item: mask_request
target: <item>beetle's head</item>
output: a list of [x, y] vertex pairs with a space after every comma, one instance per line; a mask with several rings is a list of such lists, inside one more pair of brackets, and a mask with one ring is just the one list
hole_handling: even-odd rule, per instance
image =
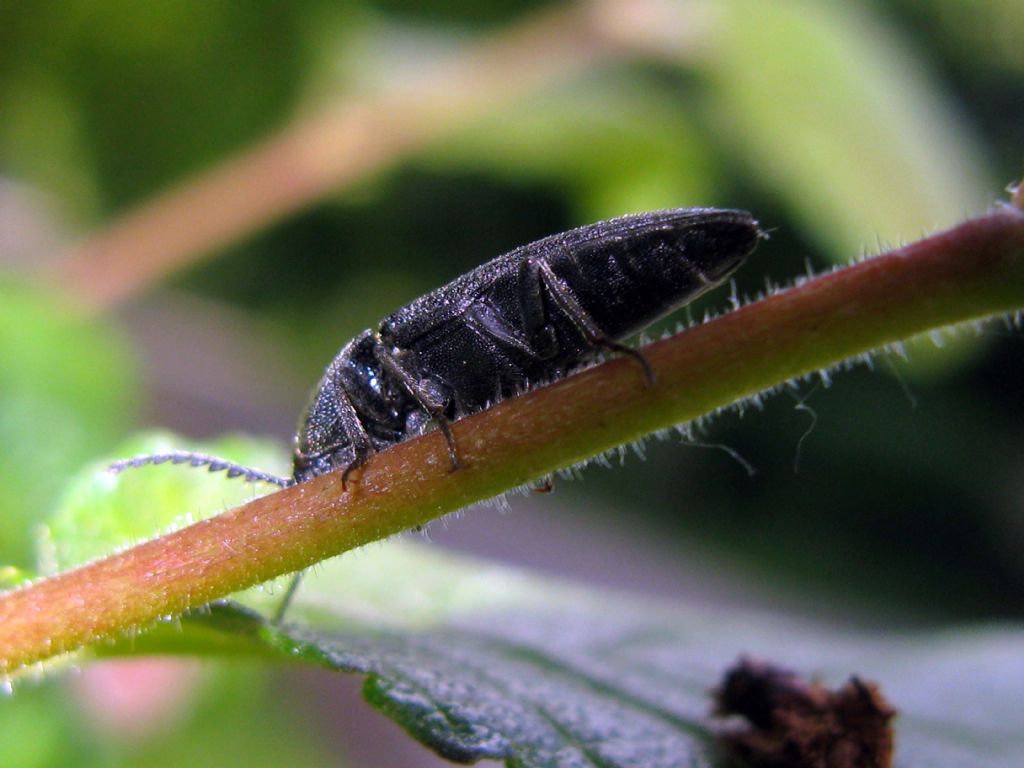
[[353, 451], [343, 426], [339, 407], [344, 395], [341, 378], [338, 374], [337, 358], [327, 370], [303, 416], [295, 438], [295, 448], [293, 456], [293, 475], [296, 482], [303, 482], [337, 467], [349, 464], [353, 458]]

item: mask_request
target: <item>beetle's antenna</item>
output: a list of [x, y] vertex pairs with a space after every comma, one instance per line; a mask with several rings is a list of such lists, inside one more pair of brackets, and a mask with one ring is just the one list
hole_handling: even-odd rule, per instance
[[250, 468], [218, 457], [200, 453], [181, 451], [173, 451], [168, 453], [143, 455], [128, 459], [117, 461], [109, 465], [107, 471], [116, 474], [130, 468], [137, 468], [147, 465], [157, 465], [169, 462], [173, 464], [187, 464], [194, 468], [206, 466], [210, 472], [226, 471], [228, 478], [242, 477], [248, 482], [263, 482], [286, 488], [295, 483], [292, 479], [281, 477]]

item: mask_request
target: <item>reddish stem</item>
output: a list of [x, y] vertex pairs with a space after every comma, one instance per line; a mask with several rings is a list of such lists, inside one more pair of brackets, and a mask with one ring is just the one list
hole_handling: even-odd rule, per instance
[[1024, 213], [1008, 206], [909, 246], [807, 282], [643, 349], [658, 381], [650, 388], [635, 361], [616, 359], [453, 424], [462, 467], [451, 473], [444, 438], [436, 432], [374, 456], [343, 491], [340, 472], [328, 474], [94, 563], [0, 596], [0, 671], [6, 671], [154, 621], [422, 523], [659, 429], [688, 421], [780, 382], [929, 329], [1024, 307]]

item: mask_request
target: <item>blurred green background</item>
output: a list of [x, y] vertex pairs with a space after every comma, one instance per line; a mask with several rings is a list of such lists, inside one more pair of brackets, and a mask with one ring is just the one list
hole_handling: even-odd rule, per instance
[[[137, 429], [161, 426], [198, 441], [229, 430], [269, 436], [286, 445], [312, 385], [343, 342], [393, 309], [495, 255], [545, 234], [629, 211], [693, 205], [747, 208], [773, 233], [736, 280], [741, 295], [910, 240], [985, 209], [1020, 172], [1024, 94], [1024, 6], [1012, 0], [856, 2], [594, 2], [298, 2], [249, 6], [226, 2], [129, 3], [118, 0], [9, 2], [0, 6], [0, 476], [0, 562], [34, 570], [34, 526], [53, 509], [65, 478]], [[1024, 419], [1020, 398], [1024, 353], [1018, 329], [992, 323], [942, 344], [912, 344], [908, 360], [893, 356], [788, 390], [758, 407], [721, 415], [696, 434], [701, 447], [654, 441], [622, 467], [588, 469], [583, 482], [557, 483], [554, 496], [511, 499], [511, 515], [483, 508], [429, 532], [436, 543], [614, 587], [691, 599], [768, 605], [838, 621], [879, 626], [1021, 619], [1024, 582]], [[79, 311], [83, 287], [62, 268], [70, 249], [147, 200], [337, 104], [406, 88], [421, 74], [527, 24], [552, 24], [554, 11], [597, 23], [598, 58], [451, 125], [412, 151], [393, 151], [367, 173], [287, 215], [273, 216], [96, 311]], [[0, 701], [0, 766], [178, 765], [186, 750], [224, 765], [439, 763], [356, 701], [356, 682], [246, 668], [153, 667], [133, 687], [131, 673], [86, 667], [77, 678], [23, 687], [16, 699]], [[520, 53], [524, 63], [565, 46], [570, 60], [581, 51], [555, 35]], [[106, 704], [121, 685], [130, 692], [124, 712]], [[753, 476], [716, 446], [727, 446], [757, 470]], [[491, 84], [469, 99], [487, 104], [499, 89]], [[719, 291], [696, 309], [727, 307]], [[150, 724], [139, 713], [149, 701], [161, 715]]]

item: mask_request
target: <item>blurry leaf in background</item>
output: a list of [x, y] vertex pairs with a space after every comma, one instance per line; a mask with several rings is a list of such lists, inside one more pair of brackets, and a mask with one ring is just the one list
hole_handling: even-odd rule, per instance
[[433, 25], [471, 26], [475, 27], [513, 22], [518, 17], [554, 4], [551, 0], [433, 0], [427, 4], [417, 0], [374, 0], [370, 5], [380, 12], [399, 16], [411, 21], [428, 22]]
[[6, 77], [0, 84], [0, 158], [8, 171], [48, 192], [59, 205], [61, 216], [75, 218], [95, 218], [102, 208], [92, 144], [72, 99], [48, 72], [28, 73], [23, 77]]
[[[538, 93], [473, 124], [424, 153], [430, 169], [487, 169], [511, 180], [546, 183], [565, 190], [578, 207], [576, 222], [604, 218], [630, 211], [721, 202], [727, 164], [748, 169], [749, 183], [776, 196], [835, 261], [843, 262], [884, 245], [901, 243], [955, 222], [990, 202], [983, 152], [951, 100], [910, 43], [867, 8], [815, 3], [763, 4], [738, 0], [705, 7], [699, 3], [678, 6], [675, 47], [669, 60], [678, 68], [672, 77], [663, 67], [654, 74], [640, 66], [596, 70], [581, 81]], [[393, 40], [366, 49], [373, 61], [354, 62], [351, 71], [377, 74], [400, 58], [433, 61], [444, 40], [426, 31], [390, 30]], [[969, 356], [969, 345], [955, 338], [938, 349], [931, 341], [911, 342], [912, 358], [905, 371], [925, 378]], [[693, 26], [708, 29], [698, 45], [693, 43]]]
[[[91, 464], [77, 473], [67, 485], [54, 513], [48, 520], [40, 540], [40, 570], [46, 575], [66, 570], [236, 506], [272, 490], [275, 486], [248, 483], [220, 472], [169, 463], [127, 469], [117, 474], [106, 472], [106, 462]], [[121, 443], [110, 452], [111, 457], [128, 458], [139, 455], [184, 450], [214, 455], [269, 472], [289, 475], [284, 445], [242, 437], [227, 437], [211, 442], [189, 442], [186, 438], [165, 433], [141, 435]]]
[[69, 307], [69, 299], [15, 283], [0, 283], [0, 446], [0, 486], [5, 490], [0, 501], [0, 560], [23, 566], [31, 564], [30, 541], [32, 528], [49, 510], [64, 479], [85, 462], [108, 448], [131, 421], [137, 381], [131, 357], [122, 340], [100, 321], [78, 317]]
[[[889, 5], [910, 25], [925, 30], [943, 56], [950, 58], [961, 73], [988, 79], [993, 77], [1000, 78], [1006, 74], [1019, 74], [1024, 71], [1024, 52], [1018, 43], [1024, 35], [1024, 9], [1017, 0], [986, 0], [982, 2], [965, 3], [960, 0], [905, 0]], [[1021, 105], [1006, 104], [1019, 110]]]
[[717, 36], [705, 62], [721, 129], [734, 139], [754, 177], [787, 203], [793, 215], [840, 262], [882, 243], [897, 244], [950, 225], [987, 206], [992, 188], [981, 150], [956, 108], [928, 72], [908, 40], [902, 39], [879, 17], [858, 4], [827, 2], [760, 3], [755, 0], [732, 0], [714, 5], [719, 14]]
[[278, 125], [292, 105], [314, 51], [307, 49], [317, 6], [338, 4], [306, 3], [265, 5], [257, 12], [231, 2], [149, 3], [144, 8], [124, 0], [42, 2], [5, 4], [0, 16], [0, 161], [17, 175], [40, 182], [60, 199], [63, 213], [78, 222], [102, 216], [182, 178]]
[[[957, 222], [989, 205], [992, 183], [987, 174], [984, 152], [950, 97], [927, 70], [917, 50], [868, 8], [848, 3], [793, 2], [768, 4], [747, 0], [717, 3], [716, 37], [705, 62], [716, 123], [731, 140], [757, 183], [771, 190], [835, 262], [846, 263], [856, 256], [904, 243]], [[975, 355], [980, 345], [953, 338], [939, 347], [926, 338], [909, 342], [910, 361], [901, 366], [904, 372], [926, 377]]]
[[[178, 665], [165, 661], [136, 660], [124, 665], [114, 662], [83, 670], [80, 676], [19, 685], [14, 696], [0, 697], [0, 764], [7, 768], [108, 768], [115, 765], [178, 768], [184, 765], [215, 765], [227, 768], [275, 768], [286, 765], [341, 768], [348, 764], [343, 755], [311, 737], [308, 719], [295, 707], [298, 702], [283, 696], [265, 666], [257, 668], [245, 665]], [[173, 691], [185, 700], [173, 707], [160, 701], [165, 697], [161, 690], [151, 691], [153, 701], [144, 701], [147, 691], [131, 684], [140, 677], [139, 664], [163, 667], [171, 676], [171, 686], [190, 689]], [[146, 707], [162, 707], [158, 721], [143, 729]], [[138, 707], [138, 718], [123, 710], [118, 723], [112, 710], [122, 706]], [[129, 692], [134, 702], [119, 702], [119, 692]]]
[[7, 696], [0, 698], [0, 762], [12, 768], [40, 768], [63, 765], [90, 765], [86, 753], [90, 735], [76, 725], [77, 713], [59, 684], [52, 681], [47, 684], [27, 685], [20, 688], [17, 697]]
[[714, 153], [693, 124], [694, 108], [678, 101], [678, 93], [637, 72], [596, 78], [535, 96], [511, 110], [502, 111], [446, 141], [426, 158], [432, 167], [486, 168], [515, 180], [543, 181], [564, 188], [581, 208], [575, 213], [581, 222], [610, 218], [626, 213], [671, 207], [709, 205], [723, 200], [716, 190], [721, 176]]

